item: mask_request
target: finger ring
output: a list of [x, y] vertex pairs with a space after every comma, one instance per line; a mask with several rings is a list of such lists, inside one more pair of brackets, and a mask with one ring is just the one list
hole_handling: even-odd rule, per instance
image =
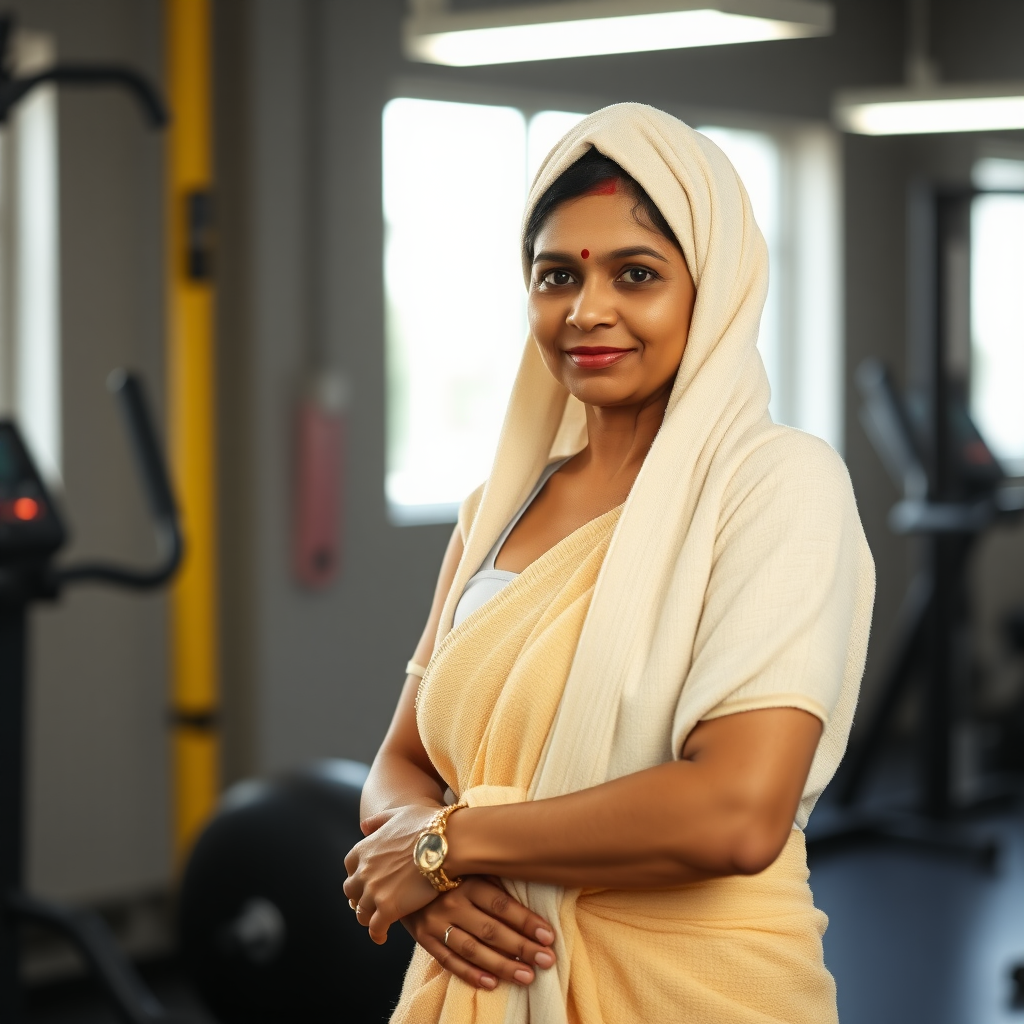
[[453, 925], [449, 925], [445, 932], [444, 937], [444, 945], [447, 946], [449, 938], [451, 932], [455, 926]]
[[357, 917], [357, 919], [361, 912], [361, 906], [357, 904], [356, 905], [354, 909], [355, 909], [355, 913]]
[[351, 909], [355, 911], [356, 909], [356, 904], [353, 899], [348, 899], [348, 903]]

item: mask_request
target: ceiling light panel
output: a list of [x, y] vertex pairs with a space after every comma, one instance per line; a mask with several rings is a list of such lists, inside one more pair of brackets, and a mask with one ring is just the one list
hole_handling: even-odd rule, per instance
[[848, 132], [870, 135], [890, 135], [1012, 130], [1024, 129], [1024, 82], [969, 85], [962, 87], [948, 85], [929, 88], [909, 88], [896, 90], [842, 93], [836, 98], [835, 118], [840, 127]]
[[456, 66], [493, 64], [718, 45], [830, 34], [833, 24], [833, 6], [820, 0], [700, 0], [690, 3], [667, 0], [640, 0], [626, 5], [619, 0], [573, 0], [569, 2], [458, 12], [439, 11], [414, 14], [405, 23], [404, 39], [406, 56], [415, 61]]

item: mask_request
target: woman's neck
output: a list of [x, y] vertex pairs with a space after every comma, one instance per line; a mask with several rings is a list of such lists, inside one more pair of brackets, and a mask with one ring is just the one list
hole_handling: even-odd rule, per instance
[[586, 405], [588, 445], [580, 454], [580, 459], [588, 472], [601, 479], [609, 481], [628, 476], [631, 482], [636, 476], [663, 421], [671, 389], [666, 388], [638, 405], [609, 407]]

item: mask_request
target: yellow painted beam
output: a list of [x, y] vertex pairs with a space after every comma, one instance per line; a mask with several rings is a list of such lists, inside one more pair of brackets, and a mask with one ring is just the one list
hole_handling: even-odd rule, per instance
[[215, 436], [214, 291], [210, 274], [208, 244], [212, 173], [211, 15], [209, 0], [166, 0], [167, 88], [171, 118], [167, 155], [168, 404], [171, 459], [185, 537], [185, 558], [171, 597], [172, 707], [176, 715], [173, 742], [175, 854], [179, 863], [213, 809], [219, 789], [219, 742], [216, 726], [219, 691], [218, 609]]

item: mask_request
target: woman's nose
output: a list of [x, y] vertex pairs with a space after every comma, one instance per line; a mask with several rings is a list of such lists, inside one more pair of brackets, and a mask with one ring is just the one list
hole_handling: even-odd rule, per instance
[[600, 326], [612, 326], [618, 321], [612, 294], [597, 282], [587, 282], [580, 290], [572, 309], [566, 319], [567, 324], [584, 332], [588, 332]]

